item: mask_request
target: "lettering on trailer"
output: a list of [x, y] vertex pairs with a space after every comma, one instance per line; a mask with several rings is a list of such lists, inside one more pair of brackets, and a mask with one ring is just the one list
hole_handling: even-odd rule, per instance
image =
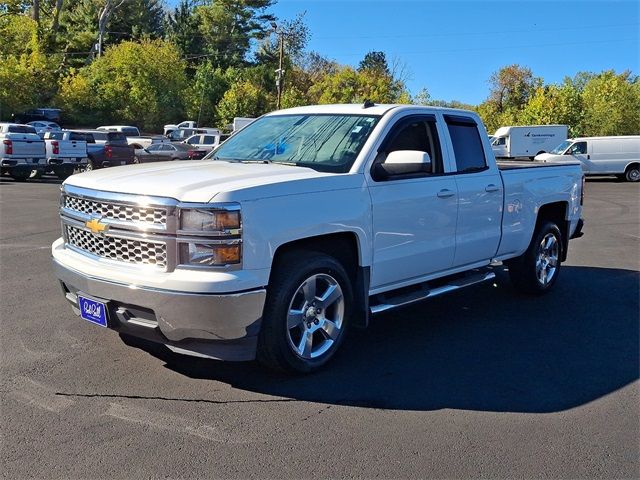
[[523, 136], [528, 137], [547, 137], [551, 138], [557, 136], [553, 133], [541, 134], [539, 134], [534, 133], [528, 132]]

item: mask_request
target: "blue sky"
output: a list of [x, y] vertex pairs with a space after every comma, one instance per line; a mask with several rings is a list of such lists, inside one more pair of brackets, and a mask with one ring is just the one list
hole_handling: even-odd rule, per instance
[[488, 93], [487, 81], [491, 73], [503, 66], [514, 63], [527, 66], [548, 83], [555, 83], [580, 71], [628, 70], [640, 75], [639, 43], [640, 1], [496, 1], [364, 1], [281, 0], [269, 10], [282, 19], [293, 19], [297, 13], [306, 11], [305, 20], [312, 33], [308, 48], [341, 63], [356, 66], [367, 51], [382, 50], [390, 60], [395, 59], [405, 66], [408, 73], [407, 84], [413, 95], [426, 86], [433, 99], [456, 100], [476, 104], [485, 99]]

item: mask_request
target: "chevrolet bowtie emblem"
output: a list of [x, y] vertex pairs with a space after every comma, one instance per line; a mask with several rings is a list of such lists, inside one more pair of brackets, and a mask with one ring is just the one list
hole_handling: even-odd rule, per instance
[[92, 233], [96, 234], [103, 233], [107, 231], [109, 226], [106, 224], [100, 222], [98, 218], [94, 218], [86, 222], [85, 221], [85, 226], [90, 229]]

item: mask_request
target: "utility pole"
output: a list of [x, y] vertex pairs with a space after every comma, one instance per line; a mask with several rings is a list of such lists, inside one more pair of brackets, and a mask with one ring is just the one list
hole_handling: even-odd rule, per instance
[[276, 22], [271, 23], [275, 33], [279, 36], [279, 68], [275, 71], [276, 75], [277, 99], [276, 109], [279, 110], [281, 107], [281, 100], [283, 88], [283, 83], [284, 71], [283, 67], [284, 47], [284, 36], [285, 32], [281, 29], [278, 28]]

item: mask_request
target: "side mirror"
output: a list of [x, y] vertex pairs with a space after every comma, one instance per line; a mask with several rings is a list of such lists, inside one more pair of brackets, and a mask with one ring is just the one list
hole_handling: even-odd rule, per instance
[[398, 176], [418, 174], [431, 172], [432, 164], [431, 159], [428, 153], [422, 151], [410, 150], [401, 150], [390, 152], [384, 162], [376, 164], [372, 173], [374, 180], [386, 180], [393, 176]]

